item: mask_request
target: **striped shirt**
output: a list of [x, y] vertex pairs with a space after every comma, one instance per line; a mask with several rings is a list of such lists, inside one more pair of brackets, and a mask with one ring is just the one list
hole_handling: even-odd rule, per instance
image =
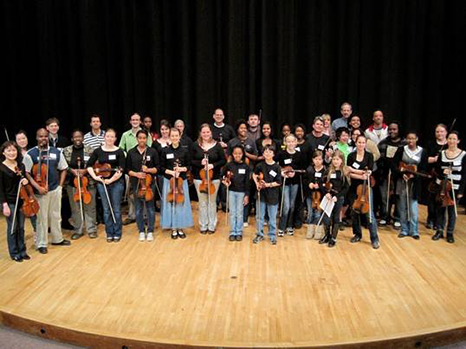
[[446, 154], [446, 150], [444, 150], [439, 157], [437, 163], [437, 168], [440, 168], [440, 179], [436, 179], [438, 184], [442, 182], [439, 180], [444, 178], [443, 170], [451, 168], [452, 172], [447, 178], [453, 180], [453, 187], [456, 195], [463, 194], [466, 180], [466, 151], [461, 151], [455, 158], [448, 158]]
[[103, 130], [102, 129], [98, 135], [94, 135], [92, 131], [89, 132], [84, 135], [84, 139], [83, 141], [84, 145], [88, 146], [95, 150], [96, 149], [100, 147], [104, 144], [104, 141], [105, 131]]

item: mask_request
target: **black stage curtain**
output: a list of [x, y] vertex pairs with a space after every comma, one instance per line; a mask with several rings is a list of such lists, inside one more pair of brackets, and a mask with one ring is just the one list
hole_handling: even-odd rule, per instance
[[342, 101], [349, 101], [367, 125], [374, 109], [381, 108], [389, 120], [401, 120], [406, 129], [418, 129], [424, 138], [432, 138], [434, 124], [441, 121], [447, 124], [463, 110], [466, 89], [462, 76], [465, 76], [466, 1], [424, 0], [376, 1], [323, 1], [223, 0], [219, 1], [69, 0], [2, 0], [2, 85], [2, 118], [10, 134], [22, 127], [31, 133], [53, 115], [61, 119], [63, 132], [66, 136], [76, 127], [88, 129], [88, 117], [92, 112], [103, 115], [104, 127], [114, 127], [120, 132], [128, 128], [128, 117], [135, 111], [153, 116], [155, 124], [162, 118], [187, 120], [191, 135], [202, 122], [210, 121], [215, 106], [223, 106], [229, 123], [246, 116], [248, 111], [263, 110], [263, 115], [277, 126], [284, 121], [309, 125], [315, 115], [329, 112], [334, 118]]

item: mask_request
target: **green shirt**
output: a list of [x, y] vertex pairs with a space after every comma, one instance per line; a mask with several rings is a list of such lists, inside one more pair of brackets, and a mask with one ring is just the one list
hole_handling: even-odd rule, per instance
[[[134, 148], [138, 143], [136, 135], [132, 132], [132, 129], [130, 129], [122, 134], [122, 136], [119, 145], [120, 148], [127, 153], [130, 149]], [[147, 139], [147, 145], [150, 147], [152, 144], [152, 140], [150, 136]]]
[[337, 148], [343, 153], [345, 158], [345, 163], [346, 161], [351, 149], [347, 143], [343, 143], [339, 141], [336, 144]]

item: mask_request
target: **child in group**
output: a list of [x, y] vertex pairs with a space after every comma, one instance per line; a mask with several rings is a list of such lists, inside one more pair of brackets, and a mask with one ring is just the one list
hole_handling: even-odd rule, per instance
[[346, 174], [347, 172], [345, 161], [345, 154], [337, 149], [333, 155], [326, 178], [326, 189], [327, 193], [325, 195], [328, 200], [332, 200], [335, 204], [331, 213], [330, 217], [324, 215], [325, 235], [319, 242], [321, 244], [328, 243], [328, 247], [334, 247], [341, 222], [340, 214], [344, 201], [345, 196], [349, 189], [349, 180]]
[[263, 155], [265, 159], [256, 166], [253, 176], [254, 181], [258, 190], [256, 219], [257, 223], [257, 232], [255, 238], [253, 239], [253, 243], [257, 243], [264, 240], [264, 236], [263, 229], [265, 212], [267, 211], [269, 219], [269, 230], [268, 232], [270, 241], [274, 246], [277, 242], [276, 235], [276, 220], [279, 198], [279, 188], [282, 182], [280, 166], [274, 161], [275, 150], [273, 146], [267, 145], [263, 147]]
[[308, 213], [306, 221], [307, 229], [306, 239], [313, 239], [320, 240], [322, 236], [323, 225], [319, 227], [319, 232], [316, 228], [322, 213], [320, 206], [321, 198], [325, 195], [324, 182], [326, 171], [324, 164], [324, 156], [321, 150], [315, 150], [312, 156], [312, 165], [309, 166], [306, 171], [306, 178], [309, 190], [306, 200]]
[[249, 202], [249, 191], [251, 172], [250, 166], [244, 162], [245, 154], [244, 148], [241, 145], [237, 145], [232, 148], [232, 153], [233, 161], [227, 163], [223, 170], [223, 183], [228, 189], [228, 198], [227, 196], [229, 211], [230, 229], [229, 241], [242, 241], [243, 225], [243, 216], [244, 208]]

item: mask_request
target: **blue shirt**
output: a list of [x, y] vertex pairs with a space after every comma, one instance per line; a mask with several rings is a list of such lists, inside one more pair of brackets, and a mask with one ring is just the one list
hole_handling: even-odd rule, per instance
[[332, 123], [332, 127], [333, 131], [339, 130], [337, 129], [343, 127], [348, 127], [348, 119], [343, 117], [339, 117], [341, 118], [335, 119]]

